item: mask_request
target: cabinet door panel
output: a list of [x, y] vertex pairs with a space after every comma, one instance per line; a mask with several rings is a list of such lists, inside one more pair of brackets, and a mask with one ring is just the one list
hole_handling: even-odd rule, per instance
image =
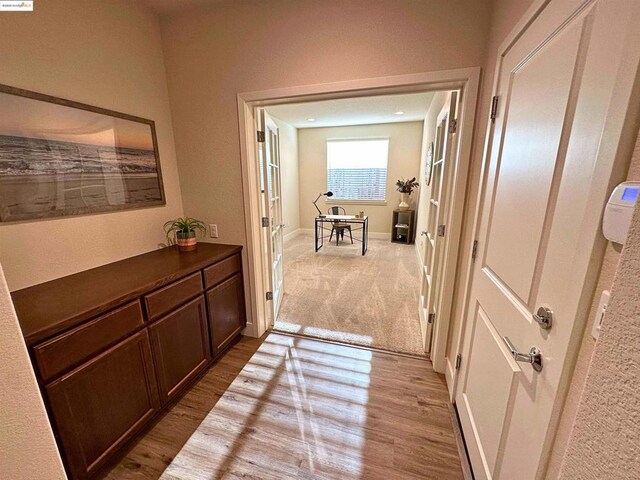
[[213, 351], [214, 356], [226, 346], [246, 325], [246, 320], [244, 306], [243, 284], [241, 275], [235, 275], [207, 292], [207, 301], [209, 316], [209, 322], [211, 334]]
[[100, 468], [110, 454], [141, 429], [149, 418], [157, 411], [160, 405], [147, 332], [143, 330], [111, 348], [46, 387], [51, 413], [56, 424], [66, 460], [74, 478], [86, 478]]
[[149, 328], [158, 375], [158, 379], [161, 397], [164, 403], [180, 391], [182, 387], [204, 368], [211, 357], [209, 342], [209, 336], [206, 318], [204, 297], [201, 295], [153, 324]]

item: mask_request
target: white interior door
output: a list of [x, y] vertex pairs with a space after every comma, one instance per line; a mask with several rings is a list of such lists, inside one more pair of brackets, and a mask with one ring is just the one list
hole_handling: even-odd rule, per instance
[[454, 149], [454, 130], [451, 126], [451, 121], [455, 119], [457, 99], [457, 92], [451, 92], [438, 116], [435, 134], [433, 159], [426, 227], [425, 233], [426, 237], [424, 251], [422, 256], [423, 261], [421, 307], [427, 322], [424, 345], [427, 353], [431, 352], [433, 328], [435, 321], [441, 313], [441, 274], [443, 267], [444, 239], [446, 227], [444, 220], [447, 206], [448, 190], [451, 186], [451, 154]]
[[268, 278], [265, 279], [271, 293], [271, 298], [267, 300], [267, 310], [270, 314], [271, 326], [276, 321], [281, 303], [284, 287], [283, 257], [284, 229], [282, 210], [280, 155], [278, 127], [265, 111], [261, 108], [259, 117], [260, 129], [264, 134], [259, 144], [259, 157], [262, 180], [261, 184], [263, 204], [263, 221], [263, 241], [264, 249], [263, 256], [266, 263], [265, 271]]
[[[639, 2], [608, 0], [594, 1], [552, 0], [502, 57], [497, 88], [499, 103], [484, 194], [478, 253], [474, 271], [456, 402], [475, 477], [528, 480], [544, 476], [546, 449], [555, 432], [553, 417], [561, 407], [572, 356], [568, 346], [582, 331], [601, 252], [599, 222], [614, 173], [616, 152], [620, 144], [638, 64]], [[540, 348], [543, 368], [539, 371], [513, 356], [505, 338], [521, 353], [528, 354], [533, 346]], [[549, 307], [554, 314], [551, 329], [543, 329], [534, 317], [539, 307]]]

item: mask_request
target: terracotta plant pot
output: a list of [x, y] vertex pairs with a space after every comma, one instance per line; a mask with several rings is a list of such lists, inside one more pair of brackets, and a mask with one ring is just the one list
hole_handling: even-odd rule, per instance
[[187, 233], [181, 232], [176, 232], [176, 242], [180, 251], [191, 251], [196, 250], [197, 246], [196, 234], [195, 231], [191, 231]]

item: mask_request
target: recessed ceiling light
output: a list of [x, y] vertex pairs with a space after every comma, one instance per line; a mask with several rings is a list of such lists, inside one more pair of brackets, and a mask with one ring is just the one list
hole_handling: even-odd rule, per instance
[[314, 122], [315, 120], [315, 118], [307, 118], [307, 121], [310, 122]]
[[397, 111], [396, 110], [395, 115], [402, 115], [406, 112], [402, 111]]

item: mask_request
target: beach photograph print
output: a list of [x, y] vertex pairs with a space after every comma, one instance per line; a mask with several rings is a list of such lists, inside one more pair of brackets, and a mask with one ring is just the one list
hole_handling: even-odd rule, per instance
[[165, 204], [165, 200], [153, 121], [0, 85], [0, 221], [6, 222], [64, 215], [78, 215]]

